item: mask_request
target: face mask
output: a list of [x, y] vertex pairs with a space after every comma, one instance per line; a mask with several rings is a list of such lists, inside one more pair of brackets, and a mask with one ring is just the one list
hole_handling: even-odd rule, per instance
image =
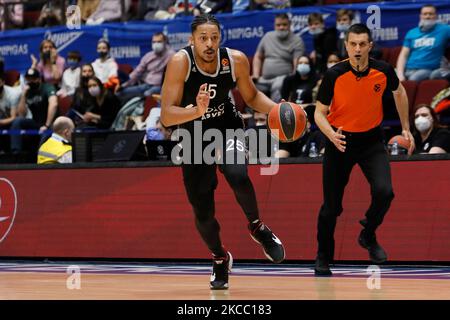
[[431, 30], [432, 29], [433, 29], [437, 22], [436, 20], [421, 20], [419, 23], [419, 27], [422, 31], [426, 32]]
[[342, 24], [338, 23], [336, 25], [336, 29], [341, 32], [344, 32], [348, 30], [350, 26], [351, 25], [346, 24]]
[[301, 64], [297, 65], [297, 72], [302, 76], [307, 75], [310, 71], [310, 65], [308, 64]]
[[49, 51], [45, 52], [44, 51], [42, 55], [44, 60], [49, 60], [51, 56], [51, 52]]
[[164, 43], [156, 42], [154, 43], [152, 43], [152, 50], [157, 54], [161, 53], [164, 49]]
[[322, 34], [324, 32], [324, 28], [322, 27], [318, 28], [317, 28], [313, 30], [314, 29], [309, 29], [309, 33], [314, 36], [316, 36]]
[[276, 34], [279, 39], [286, 39], [289, 35], [289, 30], [276, 30]]
[[100, 91], [101, 92], [99, 87], [98, 86], [96, 87], [92, 87], [88, 89], [89, 92], [91, 96], [96, 97], [100, 95]]
[[327, 67], [328, 69], [334, 66], [335, 65], [337, 64], [335, 63], [327, 63]]
[[163, 133], [158, 129], [154, 128], [151, 128], [147, 130], [147, 139], [150, 140], [164, 140], [165, 138]]
[[415, 125], [418, 131], [422, 133], [425, 132], [431, 128], [432, 123], [429, 118], [420, 116], [419, 117], [415, 119]]
[[99, 51], [97, 52], [99, 57], [102, 58], [102, 59], [107, 57], [108, 56], [108, 52], [104, 51]]
[[74, 69], [78, 67], [78, 61], [76, 60], [68, 60], [67, 63], [68, 67], [72, 69]]

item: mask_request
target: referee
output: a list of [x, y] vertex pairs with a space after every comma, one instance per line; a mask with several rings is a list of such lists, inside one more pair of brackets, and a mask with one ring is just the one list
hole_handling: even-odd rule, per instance
[[392, 67], [385, 62], [369, 59], [369, 53], [373, 46], [370, 30], [363, 24], [353, 24], [346, 33], [345, 44], [349, 58], [337, 64], [326, 72], [319, 90], [315, 114], [315, 120], [319, 128], [327, 137], [323, 165], [323, 189], [324, 201], [320, 209], [317, 228], [318, 252], [315, 265], [315, 276], [332, 276], [329, 265], [334, 259], [334, 234], [337, 218], [343, 212], [342, 203], [345, 188], [354, 165], [358, 164], [370, 184], [372, 201], [361, 223], [363, 227], [358, 240], [359, 244], [369, 252], [370, 259], [375, 263], [382, 263], [387, 260], [387, 255], [376, 239], [375, 231], [381, 223], [394, 197], [391, 180], [390, 166], [387, 153], [383, 143], [382, 131], [380, 127], [383, 117], [382, 97], [385, 90], [392, 90], [402, 127], [402, 135], [411, 142], [410, 155], [414, 149], [414, 140], [410, 131], [408, 116], [408, 102], [406, 92]]

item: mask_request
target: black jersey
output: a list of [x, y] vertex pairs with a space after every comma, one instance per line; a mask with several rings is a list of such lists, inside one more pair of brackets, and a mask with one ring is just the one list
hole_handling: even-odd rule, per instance
[[220, 48], [218, 51], [218, 63], [216, 71], [214, 74], [207, 73], [200, 69], [196, 63], [193, 51], [193, 47], [189, 46], [180, 50], [185, 53], [189, 61], [189, 67], [186, 77], [181, 105], [186, 106], [190, 104], [196, 105], [196, 99], [200, 86], [206, 82], [208, 86], [207, 89], [210, 94], [210, 102], [207, 111], [202, 117], [186, 123], [182, 124], [181, 127], [192, 130], [194, 121], [201, 120], [203, 131], [210, 128], [225, 129], [233, 129], [242, 128], [243, 124], [241, 116], [231, 101], [230, 94], [231, 89], [235, 88], [236, 82], [234, 64], [231, 54], [228, 48]]

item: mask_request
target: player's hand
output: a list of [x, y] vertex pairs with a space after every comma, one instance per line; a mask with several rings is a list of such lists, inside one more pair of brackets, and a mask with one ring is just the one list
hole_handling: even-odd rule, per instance
[[410, 146], [408, 150], [408, 155], [411, 155], [413, 152], [415, 148], [415, 141], [413, 136], [410, 131], [411, 130], [402, 130], [402, 136], [406, 139], [410, 141]]
[[200, 88], [196, 98], [197, 107], [199, 116], [203, 116], [206, 112], [209, 105], [210, 98], [209, 93], [207, 90], [207, 83], [205, 83], [200, 86]]
[[346, 146], [345, 135], [342, 134], [342, 127], [340, 127], [336, 130], [338, 131], [333, 131], [333, 133], [330, 138], [329, 136], [330, 141], [334, 144], [339, 151], [344, 152], [345, 152]]

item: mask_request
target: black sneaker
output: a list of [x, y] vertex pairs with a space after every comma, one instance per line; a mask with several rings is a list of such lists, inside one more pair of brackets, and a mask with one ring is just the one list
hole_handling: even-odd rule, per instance
[[228, 290], [228, 273], [231, 272], [233, 260], [232, 255], [227, 251], [227, 257], [213, 257], [213, 270], [210, 279], [210, 290]]
[[250, 234], [254, 241], [260, 244], [263, 248], [264, 253], [268, 259], [275, 263], [281, 263], [285, 258], [285, 251], [283, 245], [279, 239], [263, 222], [259, 222], [255, 227], [251, 222], [248, 227], [250, 231]]
[[320, 254], [318, 254], [316, 258], [314, 272], [315, 272], [315, 276], [323, 277], [327, 277], [332, 276], [332, 273], [329, 266], [329, 261], [324, 255]]
[[366, 230], [364, 228], [360, 233], [358, 241], [361, 247], [362, 247], [368, 250], [371, 261], [377, 264], [381, 264], [387, 260], [387, 255], [383, 248], [379, 245], [376, 239], [376, 235], [374, 233], [372, 234], [367, 234]]

